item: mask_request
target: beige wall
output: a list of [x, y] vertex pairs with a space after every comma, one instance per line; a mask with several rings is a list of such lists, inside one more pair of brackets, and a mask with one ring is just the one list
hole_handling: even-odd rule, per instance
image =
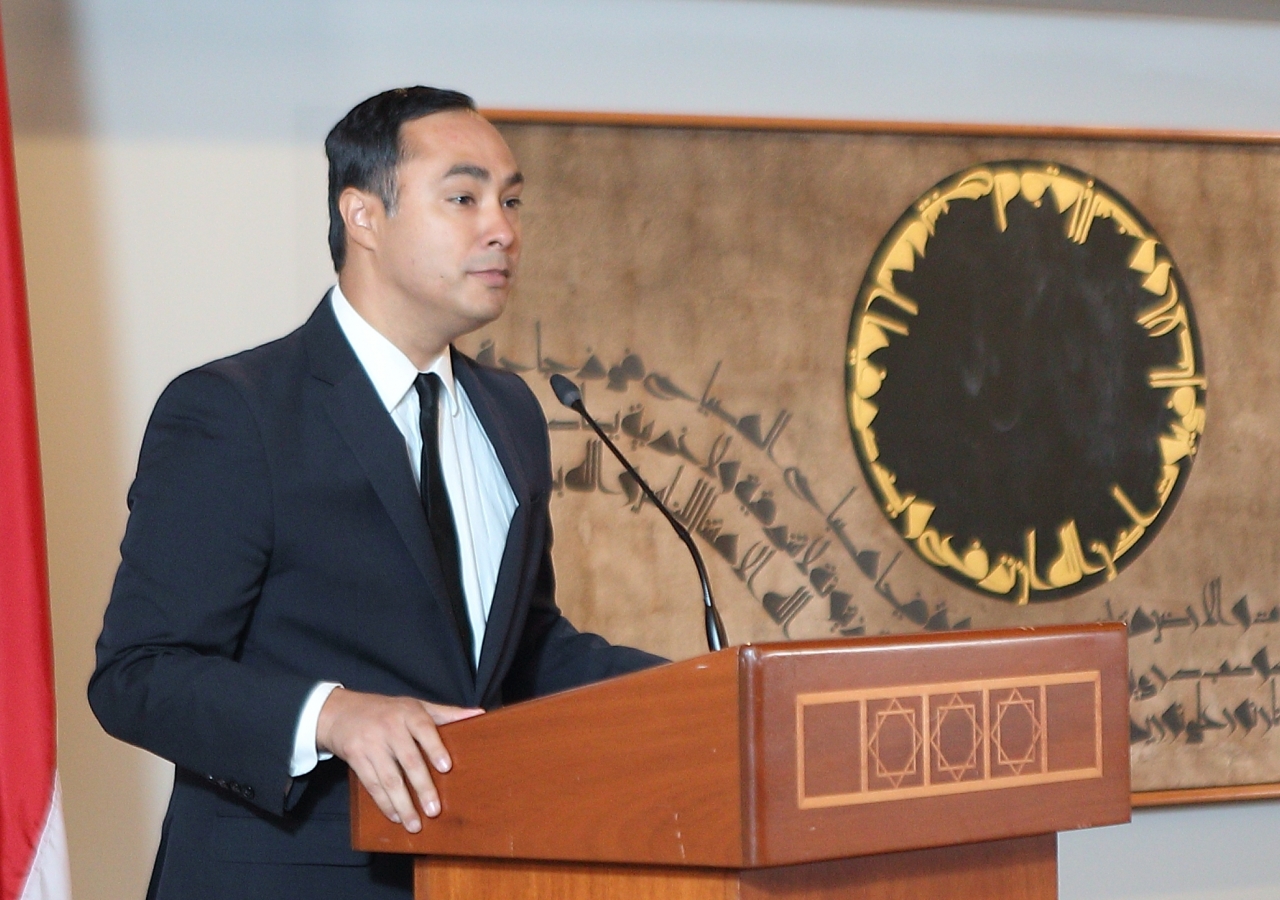
[[[14, 89], [19, 182], [30, 291], [48, 518], [60, 724], [60, 755], [76, 894], [79, 900], [142, 897], [168, 789], [169, 765], [105, 737], [88, 711], [84, 691], [125, 517], [124, 499], [149, 407], [168, 379], [187, 367], [283, 333], [301, 321], [331, 278], [324, 246], [324, 168], [318, 142], [325, 126], [355, 99], [389, 84], [420, 81], [463, 86], [491, 106], [674, 110], [730, 113], [1280, 128], [1280, 26], [1264, 16], [1248, 22], [1202, 16], [1170, 20], [1124, 14], [1045, 14], [1014, 9], [968, 13], [953, 6], [707, 0], [692, 2], [409, 4], [390, 2], [165, 4], [139, 2], [6, 0], [3, 9]], [[1132, 826], [1063, 838], [1063, 898], [1259, 898], [1280, 895], [1280, 872], [1265, 836], [1280, 831], [1280, 806], [1184, 809], [1139, 817]], [[1252, 16], [1253, 4], [1233, 3], [1226, 12]]]
[[325, 171], [317, 148], [167, 140], [91, 140], [75, 136], [19, 136], [16, 147], [32, 324], [47, 512], [60, 726], [60, 762], [77, 897], [121, 898], [142, 895], [171, 781], [171, 765], [107, 737], [95, 722], [84, 698], [102, 611], [116, 565], [126, 513], [124, 500], [150, 404], [171, 377], [192, 365], [277, 336], [295, 326], [327, 287], [331, 274], [323, 241]]

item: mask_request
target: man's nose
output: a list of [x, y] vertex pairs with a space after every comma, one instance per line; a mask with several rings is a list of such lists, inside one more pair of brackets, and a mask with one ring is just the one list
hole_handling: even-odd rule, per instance
[[483, 239], [486, 246], [496, 248], [506, 249], [511, 247], [518, 238], [519, 234], [518, 224], [514, 221], [514, 211], [499, 203], [489, 208], [484, 220], [484, 226]]

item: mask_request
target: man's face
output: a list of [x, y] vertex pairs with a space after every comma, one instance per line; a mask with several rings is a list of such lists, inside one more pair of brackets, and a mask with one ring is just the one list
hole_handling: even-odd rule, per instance
[[471, 111], [447, 111], [406, 122], [401, 129], [401, 144], [406, 154], [396, 169], [397, 197], [394, 214], [380, 218], [374, 264], [380, 277], [413, 311], [451, 339], [489, 323], [502, 313], [514, 278], [521, 247], [519, 210], [522, 179], [512, 154], [495, 127]]

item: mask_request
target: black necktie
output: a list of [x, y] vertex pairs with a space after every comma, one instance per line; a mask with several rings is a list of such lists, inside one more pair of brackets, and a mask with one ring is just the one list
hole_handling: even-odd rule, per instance
[[457, 630], [474, 675], [474, 643], [462, 585], [458, 539], [441, 465], [438, 422], [439, 395], [443, 386], [440, 377], [433, 373], [420, 373], [414, 383], [420, 400], [420, 424], [422, 440], [420, 492], [434, 546], [441, 565]]

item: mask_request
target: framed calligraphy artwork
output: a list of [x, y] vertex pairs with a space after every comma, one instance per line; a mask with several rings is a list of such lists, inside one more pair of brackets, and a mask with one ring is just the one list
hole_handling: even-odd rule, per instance
[[1280, 137], [1260, 136], [493, 112], [526, 175], [524, 266], [507, 316], [461, 343], [464, 351], [523, 376], [543, 402], [551, 430], [559, 601], [578, 625], [677, 659], [703, 652], [701, 601], [694, 570], [673, 533], [590, 431], [556, 403], [546, 379], [558, 372], [578, 383], [595, 418], [631, 456], [701, 546], [732, 643], [1119, 619], [1130, 633], [1131, 755], [1136, 805], [1280, 795], [1280, 481], [1268, 477], [1280, 459], [1280, 358], [1270, 338], [1280, 327]]

